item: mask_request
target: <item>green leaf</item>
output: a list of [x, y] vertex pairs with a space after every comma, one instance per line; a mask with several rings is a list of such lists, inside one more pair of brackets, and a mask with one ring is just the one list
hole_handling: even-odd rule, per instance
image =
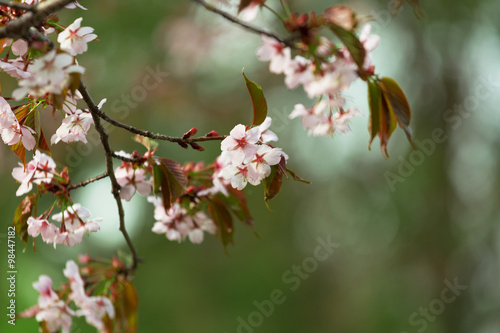
[[411, 109], [406, 97], [403, 91], [398, 84], [393, 78], [385, 77], [380, 80], [380, 87], [382, 91], [384, 98], [390, 111], [394, 113], [398, 121], [399, 125], [405, 132], [408, 139], [414, 148], [415, 146], [412, 139], [412, 135], [411, 131], [409, 127], [411, 119]]
[[370, 151], [372, 142], [377, 135], [380, 131], [380, 119], [382, 111], [382, 93], [379, 87], [376, 82], [370, 81], [368, 84], [368, 94], [370, 113], [369, 125], [368, 125], [370, 136], [369, 147]]
[[265, 200], [266, 206], [270, 209], [269, 205], [269, 201], [272, 199], [280, 192], [282, 183], [282, 179], [285, 172], [286, 165], [286, 161], [283, 155], [279, 163], [279, 164], [271, 166], [271, 171], [270, 175], [263, 180], [265, 193]]
[[136, 135], [133, 139], [135, 141], [138, 143], [139, 143], [148, 149], [148, 151], [151, 151], [158, 147], [159, 143], [151, 139], [140, 135]]
[[26, 247], [28, 239], [27, 227], [28, 229], [27, 221], [29, 217], [33, 215], [36, 208], [37, 200], [37, 194], [32, 193], [23, 198], [21, 202], [18, 206], [15, 212], [14, 217], [13, 224], [17, 233], [22, 241], [23, 241]]
[[380, 121], [379, 119], [380, 127], [379, 136], [381, 143], [381, 149], [387, 158], [390, 158], [387, 149], [387, 145], [390, 138], [397, 126], [397, 119], [394, 113], [387, 103], [387, 99], [384, 94], [382, 94], [383, 98], [381, 100], [381, 104], [382, 106], [380, 114]]
[[165, 210], [168, 210], [178, 197], [180, 197], [185, 190], [187, 182], [187, 177], [181, 165], [175, 161], [165, 158], [158, 159], [161, 177], [160, 175], [161, 191], [162, 197]]
[[265, 98], [261, 87], [256, 83], [250, 80], [245, 76], [244, 72], [242, 72], [248, 90], [252, 101], [253, 109], [253, 115], [252, 126], [256, 126], [263, 123], [267, 116], [267, 103]]
[[233, 243], [233, 236], [234, 230], [232, 217], [227, 207], [223, 202], [219, 200], [214, 198], [209, 202], [207, 210], [212, 219], [217, 226], [218, 234], [220, 237], [224, 248], [226, 248], [228, 244]]
[[354, 33], [343, 28], [333, 23], [329, 23], [328, 26], [330, 29], [340, 40], [346, 47], [351, 55], [352, 58], [357, 65], [359, 69], [362, 69], [364, 63], [365, 55], [366, 57], [366, 52], [362, 44]]

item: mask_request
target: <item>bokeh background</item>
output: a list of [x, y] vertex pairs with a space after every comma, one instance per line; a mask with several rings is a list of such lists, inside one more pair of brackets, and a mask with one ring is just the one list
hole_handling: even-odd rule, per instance
[[[431, 152], [415, 154], [399, 129], [389, 144], [390, 160], [378, 153], [378, 138], [368, 152], [367, 116], [351, 121], [352, 133], [331, 138], [309, 138], [298, 120], [287, 119], [295, 103], [312, 104], [301, 90], [287, 91], [280, 76], [272, 75], [254, 55], [261, 39], [228, 23], [188, 1], [111, 1], [82, 2], [90, 11], [72, 10], [60, 15], [64, 25], [83, 15], [83, 25], [94, 27], [101, 42], [91, 42], [89, 52], [78, 59], [87, 70], [84, 79], [95, 100], [107, 98], [104, 111], [116, 119], [156, 132], [179, 136], [193, 126], [202, 134], [214, 129], [227, 134], [235, 124], [251, 122], [251, 104], [240, 72], [244, 66], [247, 76], [262, 85], [267, 98], [274, 130], [280, 137], [279, 146], [290, 155], [289, 166], [313, 185], [286, 181], [281, 194], [271, 202], [272, 212], [264, 206], [262, 186], [247, 189], [258, 237], [244, 225], [237, 225], [234, 244], [225, 255], [219, 240], [208, 237], [202, 245], [176, 244], [150, 231], [154, 221], [152, 205], [138, 195], [125, 207], [128, 227], [141, 256], [145, 258], [134, 281], [139, 297], [139, 332], [267, 332], [500, 333], [500, 207], [499, 203], [500, 95], [500, 56], [499, 1], [491, 0], [420, 1], [425, 18], [419, 21], [407, 4], [397, 16], [389, 14], [389, 1], [347, 1], [343, 3], [375, 18], [374, 31], [383, 38], [373, 57], [378, 74], [394, 77], [405, 90], [413, 109], [412, 129], [418, 142], [429, 142], [435, 129], [443, 129], [445, 137]], [[57, 248], [38, 242], [36, 253], [17, 242], [17, 310], [22, 310], [36, 303], [37, 295], [31, 284], [42, 274], [49, 274], [57, 287], [63, 280], [64, 263], [82, 253], [105, 257], [126, 249], [120, 233], [108, 181], [103, 180], [75, 193], [75, 200], [103, 219], [102, 230], [74, 248]], [[7, 252], [5, 234], [20, 199], [14, 195], [17, 185], [9, 174], [18, 161], [5, 145], [0, 145], [0, 213], [2, 224], [0, 266], [1, 276], [5, 276]], [[82, 180], [104, 171], [103, 150], [96, 144], [68, 146], [61, 143], [52, 148], [55, 161], [69, 164], [72, 180]], [[341, 245], [293, 291], [281, 276], [315, 252], [318, 236]], [[286, 298], [258, 327], [238, 330], [239, 316], [245, 320], [257, 309], [253, 302], [267, 300], [274, 289], [282, 290]], [[212, 161], [219, 153], [218, 143], [205, 143], [206, 152], [186, 151], [174, 144], [161, 143], [160, 155], [182, 162], [190, 160]], [[157, 68], [170, 74], [141, 100], [126, 100], [151, 69]], [[348, 93], [349, 101], [368, 115], [365, 82], [356, 83]], [[117, 129], [110, 131], [113, 149], [140, 149], [127, 132]], [[339, 1], [311, 0], [290, 2], [294, 11], [321, 11]], [[0, 323], [1, 332], [37, 332], [35, 319], [16, 320], [16, 327], [7, 326], [4, 314]], [[439, 307], [446, 281], [467, 286], [454, 301]], [[285, 33], [273, 17], [263, 11], [256, 22], [281, 34]], [[2, 95], [8, 95], [15, 85], [2, 73]], [[93, 328], [78, 320], [72, 332], [94, 332]], [[42, 119], [47, 133], [53, 133], [56, 128], [49, 114]], [[2, 277], [2, 309], [6, 307], [6, 280]], [[427, 320], [419, 311], [433, 307]], [[279, 8], [279, 1], [269, 0], [270, 7]]]

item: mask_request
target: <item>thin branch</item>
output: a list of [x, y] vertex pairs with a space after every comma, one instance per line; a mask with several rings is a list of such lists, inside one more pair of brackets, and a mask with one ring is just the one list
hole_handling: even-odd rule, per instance
[[199, 4], [208, 10], [221, 16], [227, 20], [238, 25], [243, 28], [257, 34], [265, 35], [274, 39], [292, 48], [296, 48], [291, 41], [282, 38], [272, 33], [254, 26], [248, 24], [221, 10], [207, 3], [203, 0], [192, 0]]
[[103, 112], [97, 109], [95, 112], [101, 118], [112, 125], [122, 128], [132, 133], [136, 134], [153, 139], [172, 142], [189, 144], [197, 142], [210, 141], [219, 141], [224, 140], [227, 136], [204, 136], [193, 138], [173, 137], [144, 130], [139, 129], [130, 125], [119, 122], [113, 119], [108, 116]]
[[29, 11], [36, 11], [35, 6], [26, 5], [17, 3], [13, 3], [6, 1], [0, 1], [0, 5], [9, 7], [16, 10]]
[[138, 265], [139, 259], [137, 255], [137, 252], [126, 229], [125, 222], [125, 215], [122, 202], [119, 194], [120, 188], [114, 173], [112, 157], [113, 155], [113, 151], [110, 146], [109, 141], [109, 136], [102, 124], [98, 114], [100, 111], [90, 95], [82, 81], [80, 81], [79, 91], [82, 95], [85, 102], [89, 108], [93, 119], [95, 128], [99, 134], [101, 142], [105, 152], [106, 166], [106, 172], [110, 179], [112, 186], [112, 193], [115, 199], [118, 208], [119, 220], [120, 225], [119, 229], [122, 233], [130, 250], [132, 257], [132, 261], [131, 265], [127, 270], [127, 274], [133, 274]]
[[108, 177], [108, 173], [107, 171], [95, 177], [94, 177], [78, 183], [69, 185], [67, 188], [68, 191], [79, 188], [84, 187], [89, 184], [104, 178]]
[[58, 11], [75, 0], [47, 0], [33, 7], [33, 9], [17, 19], [9, 21], [4, 27], [0, 28], [0, 38], [22, 38], [29, 41], [33, 39], [32, 27], [39, 27], [48, 16]]
[[144, 158], [139, 158], [141, 157], [136, 158], [132, 158], [126, 157], [116, 153], [117, 152], [113, 152], [112, 157], [113, 157], [122, 161], [126, 162], [135, 163], [144, 162], [147, 160]]

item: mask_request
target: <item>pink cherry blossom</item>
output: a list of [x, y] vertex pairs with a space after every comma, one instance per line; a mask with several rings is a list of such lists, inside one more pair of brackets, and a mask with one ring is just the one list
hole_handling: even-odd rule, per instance
[[93, 123], [93, 120], [90, 112], [87, 112], [77, 109], [73, 114], [66, 116], [63, 120], [61, 125], [51, 139], [51, 143], [55, 144], [61, 141], [68, 143], [80, 141], [87, 144], [87, 133]]
[[229, 156], [233, 164], [238, 165], [251, 158], [253, 154], [255, 154], [257, 147], [255, 144], [259, 141], [260, 134], [258, 126], [247, 131], [244, 125], [239, 124], [234, 127], [231, 131], [229, 136], [224, 139], [221, 143], [221, 150], [229, 152]]
[[260, 182], [259, 176], [256, 170], [246, 165], [237, 166], [233, 165], [227, 165], [222, 171], [222, 176], [226, 179], [231, 181], [231, 186], [236, 189], [241, 190], [246, 187], [247, 183], [254, 185], [258, 185]]
[[13, 41], [12, 47], [11, 49], [13, 54], [17, 56], [21, 56], [25, 54], [28, 50], [28, 44], [25, 40], [21, 39], [19, 39], [14, 42]]
[[344, 60], [339, 58], [327, 65], [324, 65], [322, 69], [322, 75], [315, 76], [313, 80], [308, 82], [304, 85], [304, 89], [310, 98], [319, 97], [323, 95], [333, 95], [346, 90], [358, 77], [355, 67]]
[[151, 192], [151, 181], [146, 179], [146, 171], [142, 168], [134, 168], [132, 163], [123, 162], [122, 165], [115, 170], [115, 176], [119, 185], [121, 186], [120, 193], [120, 197], [126, 201], [130, 201], [136, 191], [143, 196], [148, 196]]
[[301, 56], [297, 56], [289, 62], [288, 66], [284, 69], [285, 79], [285, 84], [288, 88], [292, 90], [296, 88], [300, 85], [304, 85], [308, 83], [314, 79], [314, 71], [315, 67], [312, 61]]
[[57, 227], [53, 224], [49, 222], [45, 219], [37, 219], [30, 216], [27, 221], [28, 228], [27, 230], [29, 235], [35, 238], [41, 233], [42, 239], [45, 243], [51, 243], [53, 242], [57, 232]]
[[34, 75], [25, 68], [25, 63], [24, 58], [20, 57], [15, 59], [10, 59], [6, 61], [0, 59], [0, 69], [12, 77], [18, 79], [32, 79]]
[[49, 303], [58, 302], [59, 298], [52, 288], [52, 280], [49, 276], [45, 275], [41, 275], [38, 281], [33, 283], [33, 288], [39, 292], [38, 304], [41, 308], [45, 308]]
[[79, 316], [85, 316], [87, 323], [97, 328], [100, 332], [104, 329], [104, 325], [103, 318], [107, 314], [109, 318], [114, 318], [115, 314], [114, 308], [111, 302], [107, 297], [99, 296], [93, 296], [85, 298], [80, 306], [82, 310], [79, 310], [75, 313]]
[[29, 162], [24, 166], [19, 162], [20, 166], [13, 169], [12, 174], [13, 178], [20, 182], [21, 184], [16, 193], [17, 196], [20, 196], [31, 191], [33, 182], [38, 185], [51, 182], [56, 165], [51, 157], [36, 150], [33, 160]]
[[10, 146], [15, 145], [21, 142], [24, 147], [28, 150], [32, 150], [36, 144], [36, 140], [34, 136], [35, 132], [30, 128], [24, 125], [21, 125], [17, 119], [8, 102], [2, 97], [0, 97], [0, 130], [2, 139], [4, 143]]
[[267, 145], [261, 145], [257, 151], [254, 160], [252, 160], [250, 164], [251, 168], [257, 172], [258, 176], [257, 178], [259, 181], [269, 176], [271, 172], [271, 166], [279, 163], [283, 155], [284, 159], [288, 159], [288, 156], [279, 148], [273, 148]]
[[86, 52], [88, 48], [87, 43], [97, 38], [97, 35], [92, 33], [94, 29], [90, 27], [81, 27], [82, 18], [78, 18], [62, 32], [58, 36], [57, 40], [61, 45], [61, 49], [65, 51], [74, 56]]
[[257, 57], [262, 61], [270, 61], [269, 68], [270, 72], [277, 74], [283, 73], [287, 68], [291, 60], [291, 53], [290, 49], [278, 41], [273, 38], [263, 35], [261, 37], [263, 44], [257, 51]]
[[69, 333], [71, 329], [72, 323], [72, 317], [71, 317], [74, 313], [62, 300], [57, 302], [51, 303], [46, 307], [40, 310], [36, 315], [36, 320], [40, 322], [44, 321], [49, 332], [60, 332], [62, 329], [62, 333]]

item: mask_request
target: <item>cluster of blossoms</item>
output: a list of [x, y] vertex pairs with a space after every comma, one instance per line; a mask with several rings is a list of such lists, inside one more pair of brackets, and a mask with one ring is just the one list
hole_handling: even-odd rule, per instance
[[[137, 192], [143, 196], [148, 196], [152, 190], [152, 178], [145, 179], [150, 173], [150, 168], [148, 162], [140, 165], [130, 162], [123, 161], [121, 165], [115, 170], [115, 176], [118, 183], [121, 187], [120, 192], [120, 196], [123, 200], [130, 201], [134, 194]], [[128, 154], [120, 150], [117, 155], [128, 158], [130, 158], [138, 156], [136, 151], [132, 154]], [[146, 158], [150, 156], [149, 152], [143, 157]]]
[[58, 243], [70, 247], [72, 247], [82, 242], [83, 237], [86, 233], [99, 231], [101, 226], [97, 223], [103, 219], [98, 218], [89, 220], [91, 214], [89, 210], [79, 204], [73, 204], [63, 212], [53, 215], [52, 219], [57, 222], [61, 223], [60, 228], [50, 222], [45, 218], [35, 218], [31, 216], [29, 217], [27, 222], [28, 226], [28, 234], [34, 238], [38, 237], [40, 234], [44, 243], [53, 243], [55, 248]]
[[204, 232], [208, 232], [210, 234], [216, 234], [217, 228], [213, 221], [203, 212], [199, 211], [191, 214], [178, 203], [174, 203], [168, 210], [165, 210], [162, 200], [158, 198], [148, 197], [148, 201], [154, 204], [155, 208], [154, 213], [154, 217], [156, 221], [152, 229], [153, 232], [159, 234], [164, 234], [167, 239], [180, 242], [185, 240], [187, 236], [192, 243], [197, 244], [201, 243], [204, 238]]
[[[359, 76], [358, 68], [345, 45], [340, 49], [332, 42], [324, 37], [318, 37], [318, 42], [316, 48], [316, 53], [312, 59], [297, 55], [292, 59], [290, 48], [278, 41], [268, 36], [262, 36], [262, 45], [257, 51], [257, 55], [260, 60], [270, 62], [269, 69], [272, 73], [285, 75], [285, 84], [290, 90], [302, 85], [309, 98], [316, 98], [317, 102], [310, 109], [301, 104], [296, 104], [289, 118], [301, 118], [303, 127], [308, 130], [308, 135], [319, 136], [328, 136], [338, 132], [344, 133], [350, 130], [347, 124], [349, 119], [362, 113], [356, 108], [347, 109], [345, 100], [342, 95]], [[371, 26], [367, 23], [360, 34], [360, 41], [365, 49], [366, 53], [362, 70], [366, 73], [373, 74], [374, 68], [370, 52], [374, 50], [378, 44], [380, 38], [375, 35], [370, 35]]]
[[[115, 311], [111, 302], [107, 297], [101, 296], [89, 296], [85, 293], [84, 284], [77, 265], [74, 261], [71, 260], [66, 263], [66, 267], [63, 271], [65, 276], [69, 279], [69, 286], [71, 291], [67, 297], [67, 300], [63, 300], [52, 288], [53, 281], [49, 276], [45, 275], [40, 276], [38, 281], [33, 283], [33, 287], [39, 292], [38, 305], [31, 314], [35, 316], [37, 321], [45, 324], [47, 332], [58, 332], [61, 330], [65, 333], [71, 330], [73, 316], [80, 317], [84, 316], [88, 324], [94, 326], [101, 332], [105, 332], [105, 329], [103, 320], [106, 316], [110, 318], [115, 318]], [[77, 310], [73, 310], [69, 306], [70, 301], [76, 305]]]
[[[41, 216], [37, 218], [30, 216], [27, 221], [28, 229], [28, 234], [34, 238], [41, 235], [43, 241], [46, 243], [60, 244], [71, 247], [77, 244], [80, 244], [85, 233], [98, 231], [100, 228], [97, 223], [100, 219], [87, 220], [91, 215], [88, 209], [84, 208], [79, 204], [73, 204], [63, 212], [53, 215], [52, 219], [57, 222], [61, 223], [60, 228]], [[24, 166], [19, 162], [20, 166], [13, 169], [12, 176], [21, 183], [16, 193], [18, 197], [31, 191], [34, 184], [38, 186], [42, 186], [45, 191], [53, 190], [58, 191], [59, 187], [53, 184], [54, 179], [66, 181], [65, 174], [56, 172], [56, 164], [51, 157], [36, 150], [33, 160], [29, 162]]]
[[221, 142], [221, 148], [222, 152], [218, 161], [222, 164], [220, 171], [216, 171], [214, 179], [225, 181], [230, 183], [232, 187], [241, 190], [249, 183], [253, 185], [258, 185], [264, 179], [271, 174], [271, 166], [279, 164], [282, 159], [286, 161], [288, 157], [280, 148], [276, 148], [267, 143], [278, 140], [277, 135], [268, 129], [271, 124], [272, 119], [268, 116], [261, 125], [250, 129], [241, 124], [236, 125], [231, 131], [229, 136]]
[[[82, 99], [77, 92], [71, 96], [68, 89], [84, 72], [84, 68], [77, 64], [75, 56], [87, 51], [87, 43], [97, 38], [91, 27], [81, 27], [82, 18], [79, 18], [57, 35], [57, 39], [60, 44], [59, 50], [53, 49], [41, 57], [33, 60], [28, 56], [28, 43], [23, 40], [4, 40], [2, 48], [9, 47], [11, 52], [19, 58], [11, 59], [6, 57], [0, 61], [0, 69], [18, 80], [20, 86], [13, 91], [12, 95], [15, 100], [21, 100], [27, 95], [31, 98], [46, 101], [59, 98], [54, 96], [61, 96], [66, 99], [65, 117], [60, 127], [51, 139], [52, 144], [62, 141], [67, 143], [78, 141], [86, 142], [86, 133], [93, 122], [89, 112], [76, 108], [76, 99]], [[32, 150], [36, 144], [33, 126], [24, 124], [26, 117], [17, 120], [9, 104], [2, 98], [0, 98], [0, 129], [4, 143], [13, 146], [21, 142], [25, 149]], [[42, 29], [46, 36], [54, 32], [55, 28]], [[19, 106], [19, 109], [30, 107], [30, 103]], [[80, 7], [76, 1], [70, 8]], [[38, 104], [34, 105], [30, 112], [34, 112]], [[36, 4], [33, 1], [26, 4]], [[36, 44], [31, 46], [36, 49]]]

